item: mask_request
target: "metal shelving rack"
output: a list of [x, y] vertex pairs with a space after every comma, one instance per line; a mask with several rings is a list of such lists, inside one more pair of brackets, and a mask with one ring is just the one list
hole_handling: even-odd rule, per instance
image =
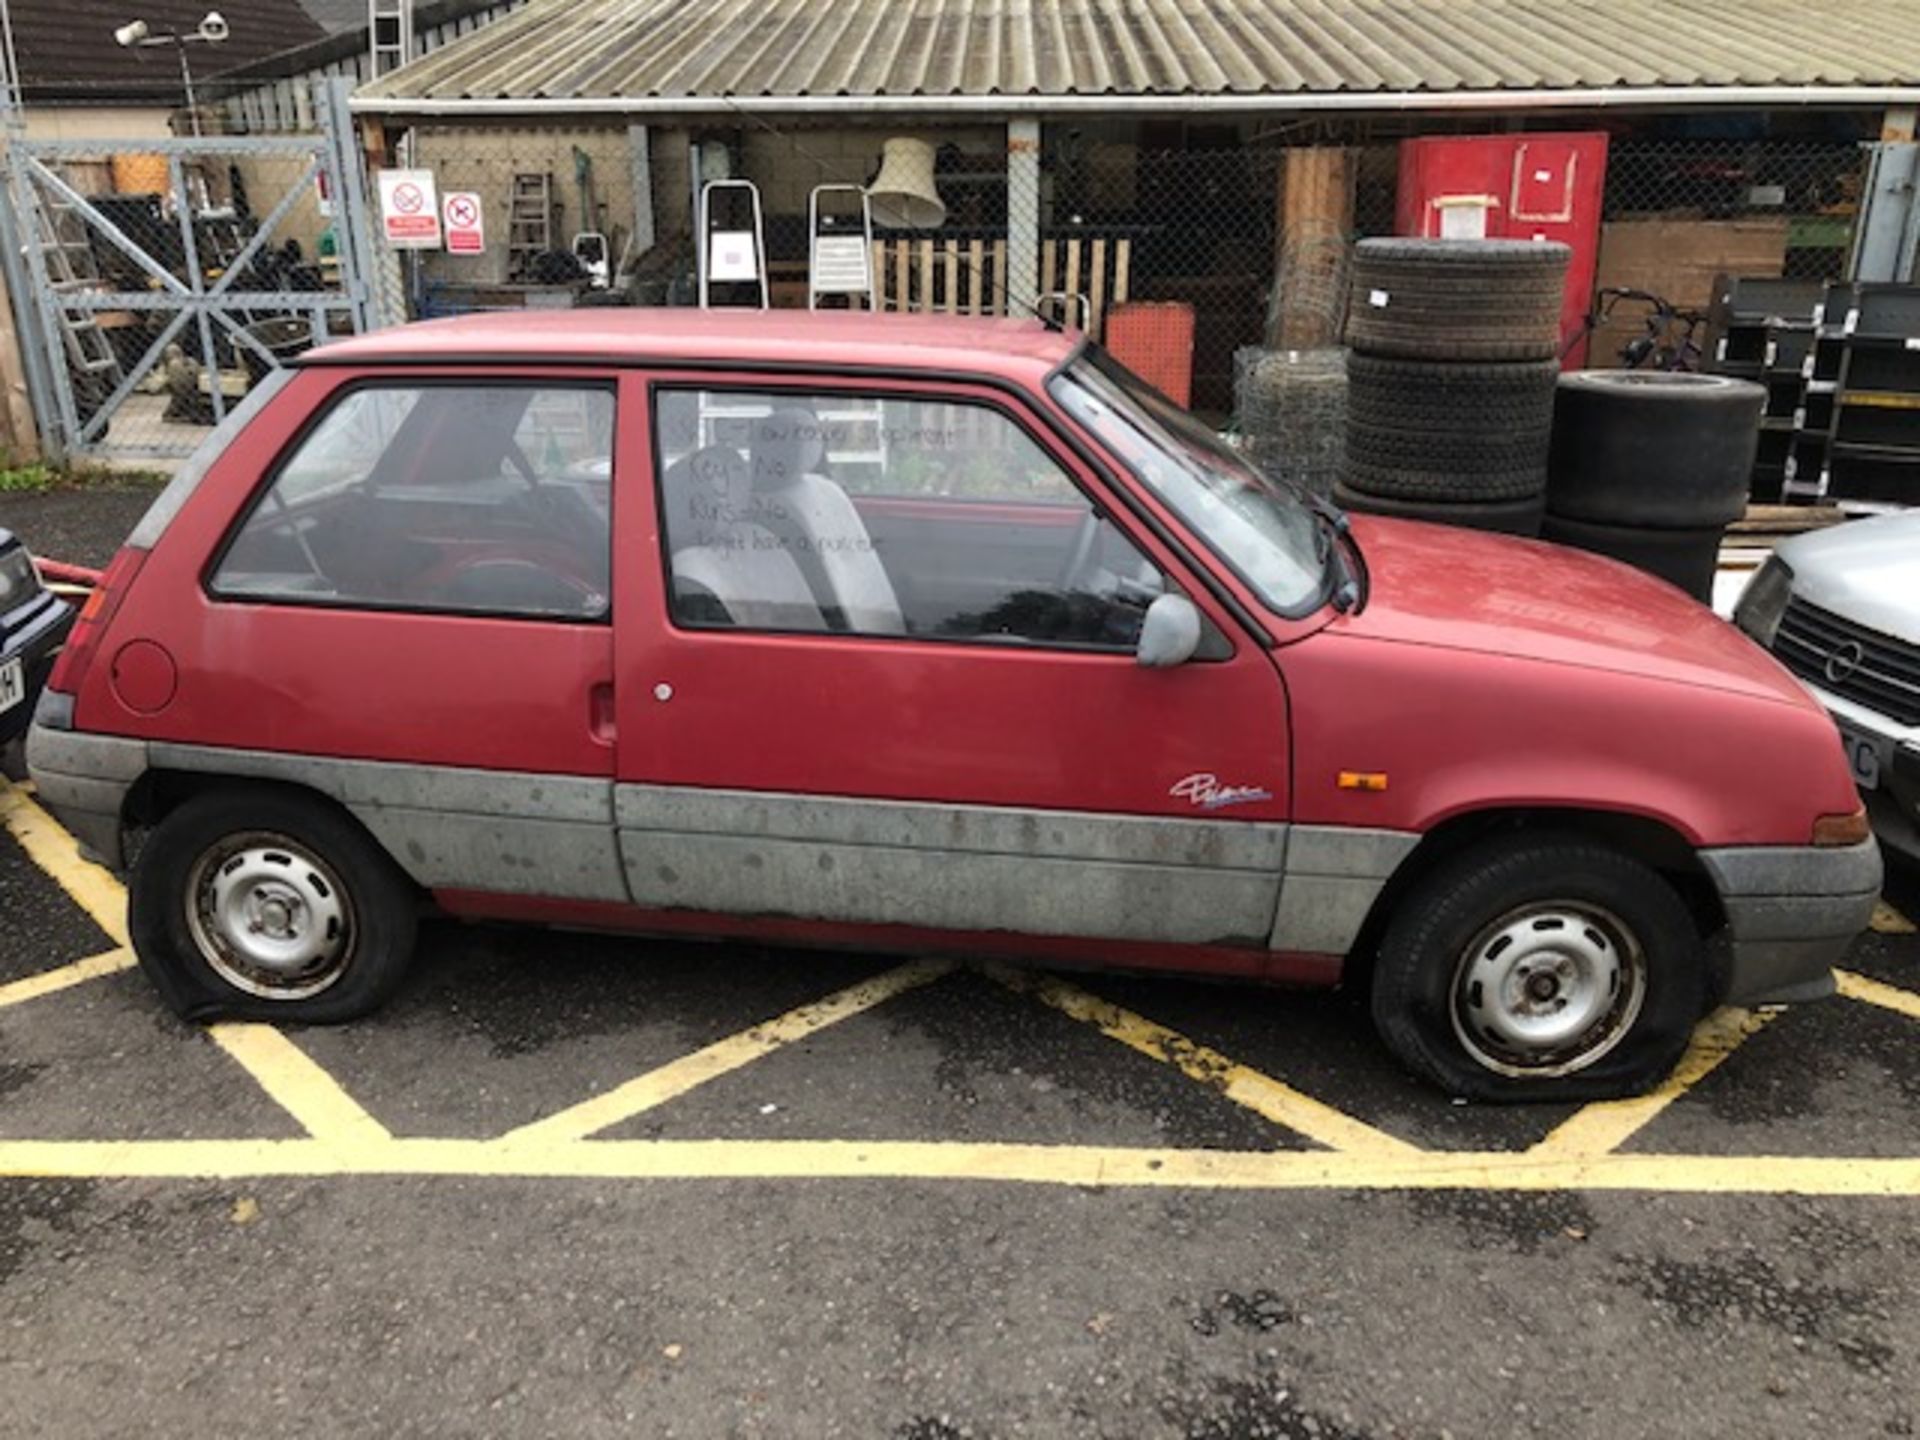
[[1794, 440], [1805, 399], [1805, 359], [1812, 349], [1815, 327], [1814, 316], [1822, 296], [1821, 283], [1785, 279], [1745, 278], [1724, 281], [1715, 304], [1714, 372], [1755, 381], [1767, 389], [1751, 483], [1751, 499], [1758, 503], [1775, 503], [1785, 498]]

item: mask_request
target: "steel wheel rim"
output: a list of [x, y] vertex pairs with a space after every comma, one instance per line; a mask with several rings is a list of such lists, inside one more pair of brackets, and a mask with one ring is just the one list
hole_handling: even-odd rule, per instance
[[351, 898], [333, 868], [308, 847], [282, 834], [246, 831], [225, 837], [201, 853], [187, 878], [185, 905], [188, 929], [203, 959], [222, 980], [249, 995], [278, 1002], [311, 998], [336, 984], [351, 966], [357, 931]]
[[1643, 950], [1633, 930], [1607, 909], [1581, 901], [1548, 900], [1517, 907], [1485, 926], [1459, 954], [1450, 986], [1449, 1009], [1455, 1036], [1475, 1062], [1492, 1072], [1514, 1078], [1555, 1078], [1588, 1068], [1614, 1049], [1631, 1030], [1644, 1005], [1648, 973]]

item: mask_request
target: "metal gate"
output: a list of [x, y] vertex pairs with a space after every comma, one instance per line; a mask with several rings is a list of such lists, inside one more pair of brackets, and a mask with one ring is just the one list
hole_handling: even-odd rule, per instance
[[283, 135], [208, 135], [194, 138], [62, 141], [12, 139], [7, 150], [3, 251], [42, 446], [51, 453], [117, 460], [184, 457], [264, 375], [315, 343], [375, 326], [365, 191], [342, 83], [315, 86], [312, 132]]

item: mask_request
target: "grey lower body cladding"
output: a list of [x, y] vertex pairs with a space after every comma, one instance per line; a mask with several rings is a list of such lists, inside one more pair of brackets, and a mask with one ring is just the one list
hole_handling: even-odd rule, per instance
[[476, 770], [202, 747], [77, 733], [39, 726], [30, 757], [44, 799], [105, 862], [121, 864], [120, 812], [126, 793], [148, 768], [287, 782], [330, 796], [352, 812], [409, 876], [424, 887], [856, 924], [1345, 954], [1388, 878], [1418, 839], [1401, 832], [625, 784], [603, 778]]

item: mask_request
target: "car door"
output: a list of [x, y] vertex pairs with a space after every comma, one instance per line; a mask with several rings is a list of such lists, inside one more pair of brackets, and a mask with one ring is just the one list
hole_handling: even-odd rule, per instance
[[299, 375], [207, 477], [207, 500], [185, 513], [148, 563], [180, 574], [157, 589], [196, 597], [119, 651], [116, 678], [128, 653], [179, 657], [177, 693], [115, 725], [151, 739], [154, 765], [283, 779], [328, 793], [350, 808], [418, 882], [438, 890], [625, 900], [611, 829], [613, 651], [609, 577], [614, 385], [609, 373], [312, 369]]
[[[1271, 932], [1286, 835], [1289, 771], [1283, 686], [1274, 667], [1161, 544], [1121, 519], [1100, 479], [1023, 404], [988, 386], [657, 374], [629, 379], [622, 414], [648, 426], [654, 513], [623, 500], [618, 593], [616, 818], [629, 887], [639, 905], [791, 922], [1213, 948], [1258, 969]], [[1133, 654], [1144, 606], [1168, 588], [1192, 596], [1207, 619], [1201, 655], [1168, 671], [1143, 668]]]

